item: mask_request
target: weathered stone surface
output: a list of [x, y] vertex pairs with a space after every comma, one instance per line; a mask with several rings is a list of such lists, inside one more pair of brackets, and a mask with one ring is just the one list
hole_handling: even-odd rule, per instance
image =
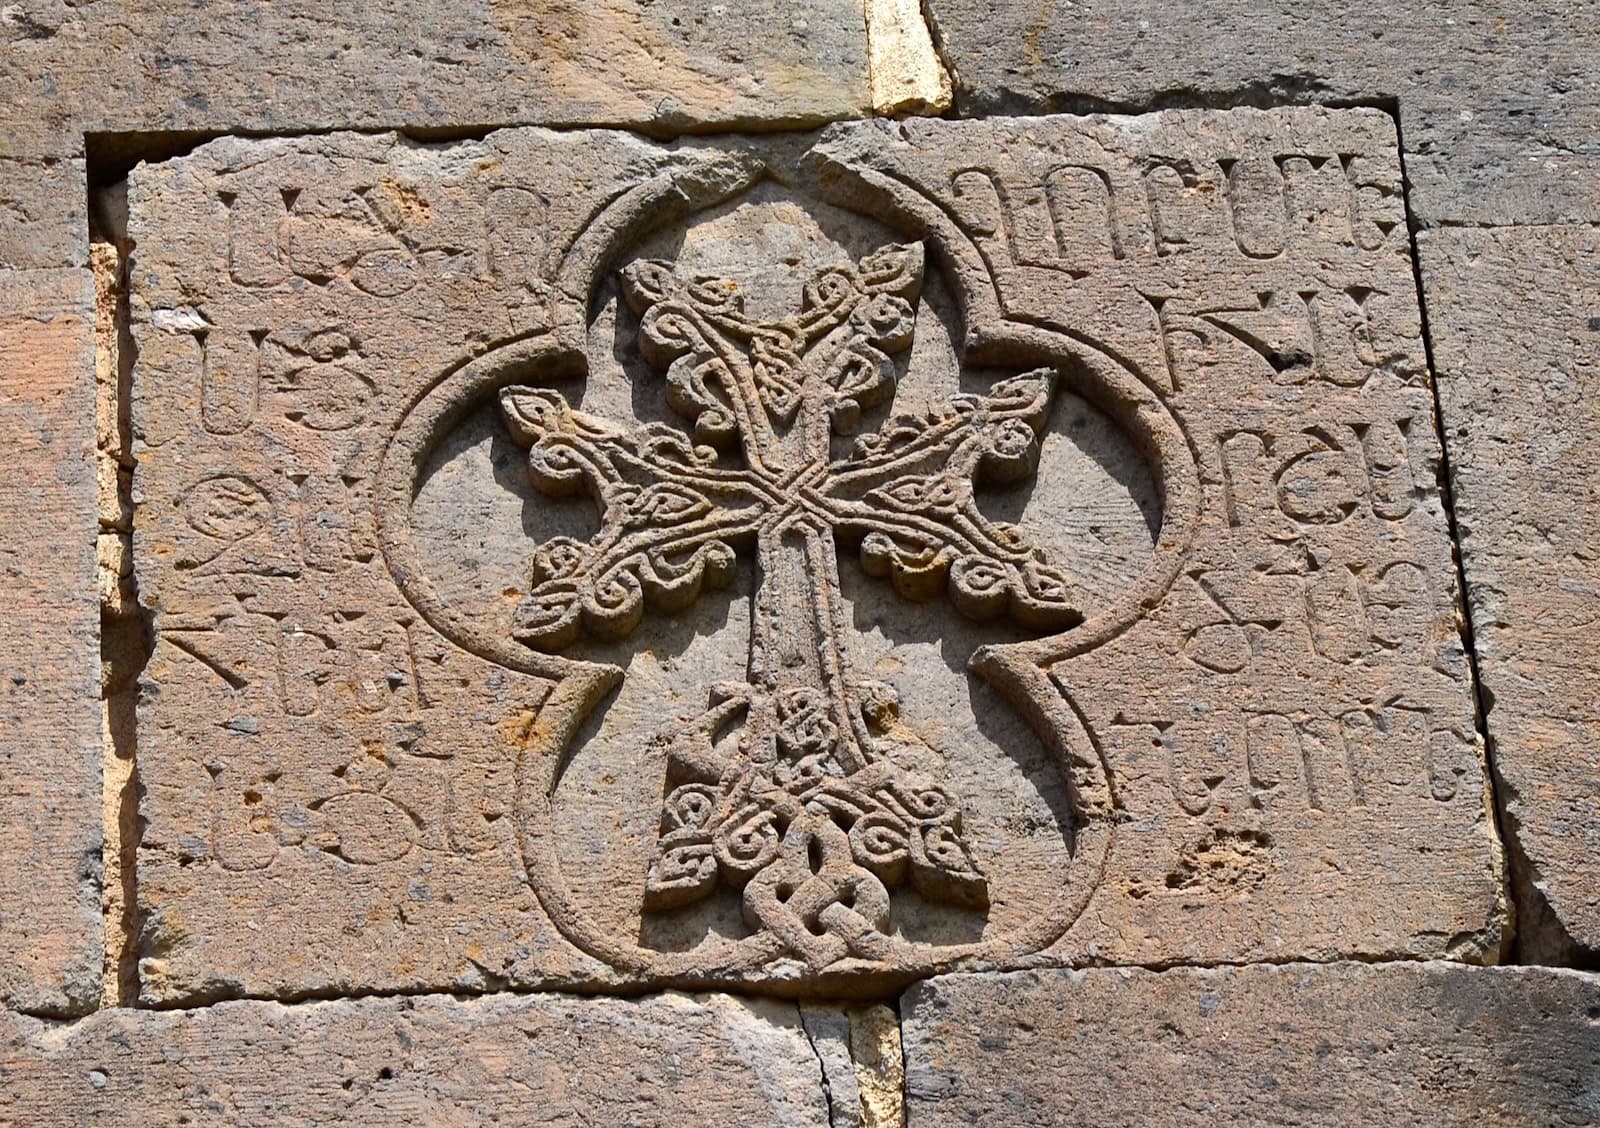
[[72, 138], [64, 144], [65, 153], [17, 159], [0, 158], [0, 270], [23, 270], [87, 266], [88, 228], [86, 213], [86, 167], [79, 138]]
[[779, 992], [890, 991], [931, 969], [1093, 959], [1146, 962], [1396, 956], [1495, 959], [1502, 938], [1497, 856], [1463, 660], [1391, 120], [1378, 112], [1309, 110], [847, 125], [813, 136], [650, 144], [628, 134], [515, 130], [437, 147], [377, 135], [216, 142], [132, 176], [136, 580], [159, 635], [140, 710], [144, 998], [562, 982], [744, 984]]
[[1600, 221], [1600, 67], [1600, 28], [1584, 0], [1476, 0], [1442, 5], [1359, 3], [1287, 4], [1097, 0], [1066, 5], [1042, 4], [1000, 9], [982, 0], [931, 0], [931, 16], [956, 82], [958, 109], [965, 114], [1098, 109], [1122, 111], [1191, 105], [1269, 105], [1300, 102], [1398, 102], [1414, 212], [1425, 224]]
[[153, 1126], [203, 1123], [220, 1127], [315, 1124], [586, 1124], [823, 1127], [829, 1123], [821, 1070], [792, 1005], [707, 996], [664, 995], [640, 1000], [604, 1000], [547, 995], [462, 1001], [439, 997], [311, 1003], [288, 1007], [272, 1003], [234, 1002], [190, 1012], [105, 1011], [65, 1029], [13, 1015], [0, 1015], [0, 1121], [19, 1124], [98, 1125], [122, 1119]]
[[[862, 127], [834, 152], [882, 172], [860, 179], [908, 210], [919, 206], [895, 181], [924, 185], [993, 281], [965, 292], [968, 347], [994, 317], [993, 352], [1028, 336], [1022, 325], [1076, 335], [1136, 377], [1155, 402], [1138, 410], [1146, 425], [1169, 410], [1191, 461], [1173, 457], [1162, 475], [1165, 515], [1150, 586], [1132, 586], [1138, 609], [1120, 621], [1113, 611], [1032, 652], [1113, 780], [1114, 837], [1095, 899], [1050, 955], [1153, 963], [1376, 953], [1493, 959], [1502, 939], [1496, 846], [1487, 810], [1436, 472], [1438, 455], [1387, 118], [1377, 112], [1244, 111], [1226, 114], [1174, 113], [1136, 119], [949, 122]], [[1099, 572], [1088, 588], [1115, 591], [1114, 574]]]
[[868, 34], [868, 68], [874, 112], [881, 115], [901, 113], [939, 114], [949, 109], [952, 101], [951, 83], [932, 41], [931, 32], [917, 0], [866, 0], [865, 11]]
[[0, 27], [7, 44], [7, 102], [44, 111], [20, 118], [8, 114], [0, 133], [0, 152], [15, 152], [23, 140], [49, 132], [117, 132], [245, 129], [273, 131], [406, 125], [450, 129], [520, 122], [685, 126], [814, 122], [868, 111], [866, 27], [861, 0], [828, 0], [799, 9], [769, 0], [734, 7], [615, 0], [579, 5], [532, 0], [478, 0], [447, 6], [401, 0], [345, 8], [307, 0], [285, 5], [239, 0], [206, 5], [202, 15], [185, 5], [109, 3], [70, 8], [49, 0], [22, 0]]
[[98, 628], [95, 569], [94, 366], [95, 289], [88, 270], [0, 272], [0, 434], [5, 440], [10, 465], [0, 480], [0, 636], [6, 640], [0, 664], [0, 968], [0, 1003], [44, 1013], [77, 1013], [98, 999], [101, 959], [100, 906], [101, 811]]
[[1600, 536], [1600, 462], [1591, 439], [1600, 423], [1600, 230], [1545, 228], [1427, 232], [1419, 239], [1454, 485], [1454, 494], [1480, 669], [1490, 706], [1487, 718], [1502, 802], [1517, 849], [1512, 855], [1519, 906], [1519, 954], [1532, 961], [1593, 960], [1600, 952], [1600, 676], [1600, 642], [1594, 627], [1600, 607], [1600, 570], [1592, 547]]
[[[132, 314], [135, 341], [136, 558], [141, 597], [154, 611], [159, 642], [147, 670], [138, 751], [148, 824], [139, 858], [140, 899], [148, 916], [141, 981], [147, 998], [375, 985], [479, 987], [579, 975], [584, 964], [554, 942], [517, 855], [514, 768], [552, 684], [448, 644], [401, 598], [385, 568], [371, 511], [380, 455], [401, 411], [453, 364], [492, 341], [553, 340], [556, 314], [583, 300], [547, 271], [605, 201], [660, 174], [641, 194], [717, 193], [739, 162], [717, 154], [676, 156], [624, 134], [535, 134], [432, 148], [379, 135], [210, 144], [192, 157], [140, 170], [131, 180]], [[300, 921], [292, 954], [272, 940], [283, 919]]]
[[828, 1099], [830, 1128], [904, 1128], [904, 1075], [898, 1014], [890, 1006], [879, 1004], [846, 1007], [824, 1004], [800, 1003], [802, 1025], [820, 1063]]
[[907, 1062], [907, 1127], [994, 1126], [1262, 1123], [1304, 1125], [1588, 1125], [1600, 1118], [1600, 978], [1582, 973], [1528, 968], [1483, 969], [1441, 963], [1262, 966], [1205, 970], [1042, 972], [941, 977], [916, 986], [901, 1000]]
[[[621, 0], [575, 4], [559, 0], [476, 0], [446, 5], [397, 0], [351, 6], [301, 0], [286, 4], [239, 0], [203, 4], [63, 3], [59, 0], [18, 0], [0, 14], [0, 269], [85, 265], [87, 248], [84, 217], [85, 134], [104, 167], [148, 154], [171, 152], [193, 138], [235, 131], [291, 133], [313, 130], [404, 128], [457, 135], [498, 125], [629, 125], [669, 131], [711, 127], [809, 125], [873, 112], [865, 15], [862, 0], [822, 0], [799, 7], [773, 0], [732, 5]], [[941, 75], [929, 49], [910, 70], [885, 70], [908, 81], [880, 83], [884, 110], [914, 104]], [[902, 28], [881, 18], [877, 30], [887, 64], [903, 61]]]

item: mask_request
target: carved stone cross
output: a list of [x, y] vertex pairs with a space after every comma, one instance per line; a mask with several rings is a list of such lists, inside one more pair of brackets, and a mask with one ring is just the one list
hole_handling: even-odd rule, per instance
[[824, 268], [805, 282], [799, 312], [776, 322], [750, 318], [734, 281], [711, 277], [680, 278], [664, 261], [635, 261], [621, 272], [623, 295], [641, 319], [640, 348], [647, 362], [665, 371], [667, 403], [693, 424], [693, 439], [666, 423], [627, 428], [578, 412], [553, 390], [518, 386], [502, 391], [503, 416], [528, 453], [532, 482], [548, 495], [588, 490], [601, 514], [600, 532], [587, 544], [559, 536], [539, 546], [512, 630], [528, 646], [555, 651], [584, 635], [613, 640], [630, 634], [646, 610], [672, 612], [731, 580], [737, 552], [753, 547], [759, 576], [746, 681], [716, 686], [703, 716], [660, 735], [669, 764], [659, 841], [643, 895], [647, 910], [666, 910], [705, 898], [723, 884], [742, 892], [746, 924], [772, 933], [816, 970], [848, 957], [883, 958], [890, 933], [890, 889], [907, 884], [926, 899], [986, 909], [989, 888], [963, 837], [960, 802], [919, 769], [927, 749], [899, 720], [896, 693], [852, 668], [835, 543], [856, 545], [863, 569], [919, 601], [947, 591], [958, 610], [980, 620], [1007, 614], [1027, 627], [1055, 631], [1081, 622], [1065, 578], [1011, 526], [985, 519], [974, 498], [975, 487], [1031, 475], [1056, 375], [1046, 368], [999, 382], [985, 395], [960, 394], [922, 416], [895, 417], [836, 460], [831, 437], [854, 428], [862, 408], [889, 398], [895, 384], [894, 354], [910, 346], [923, 273], [922, 245], [885, 246], [851, 266]]

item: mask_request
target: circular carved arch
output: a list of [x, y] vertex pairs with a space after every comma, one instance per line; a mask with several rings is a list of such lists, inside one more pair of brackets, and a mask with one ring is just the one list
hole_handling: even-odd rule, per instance
[[1054, 754], [1068, 784], [1073, 819], [1070, 868], [1059, 880], [1070, 892], [1059, 910], [1001, 938], [965, 944], [906, 948], [887, 962], [846, 960], [802, 981], [793, 970], [770, 977], [761, 969], [782, 955], [784, 945], [770, 933], [710, 942], [687, 952], [658, 951], [606, 932], [586, 916], [564, 880], [551, 806], [576, 730], [623, 675], [618, 667], [541, 653], [484, 629], [439, 596], [425, 570], [410, 528], [410, 512], [427, 455], [466, 414], [508, 385], [557, 383], [583, 376], [587, 307], [596, 281], [642, 234], [737, 195], [761, 178], [757, 169], [742, 183], [709, 192], [662, 174], [611, 201], [574, 239], [557, 268], [558, 290], [568, 301], [553, 330], [512, 338], [438, 375], [394, 419], [373, 495], [382, 552], [399, 588], [425, 621], [451, 641], [488, 661], [554, 681], [554, 688], [517, 753], [517, 807], [524, 864], [542, 907], [569, 942], [630, 977], [689, 986], [746, 982], [786, 994], [825, 992], [833, 985], [881, 982], [887, 988], [971, 962], [992, 964], [1049, 948], [1071, 928], [1099, 884], [1115, 838], [1117, 798], [1100, 749], [1073, 706], [1050, 682], [1048, 666], [1091, 649], [1127, 630], [1164, 597], [1181, 568], [1198, 519], [1200, 487], [1193, 444], [1147, 380], [1129, 361], [1084, 334], [1006, 320], [984, 255], [938, 202], [902, 181], [869, 170], [831, 168], [817, 194], [928, 242], [958, 298], [966, 358], [988, 365], [1015, 367], [1055, 365], [1066, 386], [1100, 409], [1137, 445], [1155, 475], [1162, 502], [1162, 522], [1153, 557], [1139, 577], [1115, 602], [1071, 630], [1022, 642], [981, 647], [968, 666], [1000, 691]]

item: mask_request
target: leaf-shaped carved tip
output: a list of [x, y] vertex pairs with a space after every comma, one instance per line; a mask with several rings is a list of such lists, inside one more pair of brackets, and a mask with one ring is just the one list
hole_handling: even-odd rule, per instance
[[919, 241], [905, 244], [889, 244], [863, 257], [859, 263], [859, 272], [862, 288], [869, 294], [890, 294], [914, 303], [920, 294], [925, 272], [925, 252], [923, 243]]
[[690, 300], [697, 308], [707, 313], [714, 314], [741, 315], [743, 311], [743, 294], [737, 282], [725, 277], [710, 275], [696, 275], [685, 289]]
[[743, 295], [737, 283], [731, 279], [713, 275], [697, 275], [686, 282], [679, 278], [671, 263], [664, 260], [634, 260], [619, 272], [622, 293], [631, 310], [640, 317], [653, 306], [680, 299], [692, 308], [708, 313], [742, 314]]
[[682, 287], [670, 263], [664, 260], [641, 260], [630, 263], [619, 272], [622, 293], [625, 300], [635, 315], [642, 315], [646, 309], [679, 293]]
[[984, 407], [992, 414], [1024, 419], [1037, 432], [1042, 430], [1059, 376], [1056, 369], [1047, 367], [1030, 370], [997, 382], [982, 399]]
[[920, 849], [913, 857], [911, 874], [912, 886], [926, 898], [975, 909], [988, 909], [990, 901], [987, 881], [972, 859], [970, 849], [957, 826], [938, 824], [924, 828]]
[[1079, 626], [1084, 620], [1066, 576], [1059, 570], [1037, 561], [1013, 562], [968, 556], [954, 559], [949, 570], [949, 591], [952, 602], [961, 613], [977, 621], [988, 621], [1006, 614], [1019, 625], [1036, 630], [1059, 631]]
[[570, 581], [543, 583], [520, 601], [513, 615], [511, 633], [514, 638], [532, 649], [548, 653], [555, 653], [574, 643], [581, 634], [581, 597], [578, 585]]
[[502, 415], [510, 431], [521, 445], [529, 446], [550, 435], [570, 429], [571, 409], [562, 395], [554, 390], [519, 385], [502, 388], [499, 398]]
[[618, 437], [617, 429], [602, 419], [573, 411], [560, 393], [550, 389], [514, 386], [502, 390], [500, 397], [502, 414], [514, 438], [528, 449], [528, 472], [533, 485], [542, 492], [554, 496], [573, 494], [591, 486], [595, 474], [594, 443]]

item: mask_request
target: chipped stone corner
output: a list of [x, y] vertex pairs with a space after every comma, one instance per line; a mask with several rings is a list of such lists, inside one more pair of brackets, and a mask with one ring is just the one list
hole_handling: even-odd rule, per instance
[[949, 110], [953, 103], [952, 80], [937, 51], [931, 29], [918, 0], [865, 0], [870, 94], [874, 113], [880, 116], [917, 115], [937, 116]]
[[863, 1128], [903, 1128], [905, 1122], [904, 1064], [899, 1014], [891, 1007], [881, 1004], [850, 1009], [850, 1049], [859, 1095]]
[[891, 1005], [879, 1004], [843, 1006], [803, 1003], [799, 1007], [802, 1026], [817, 1058], [828, 1103], [830, 1128], [905, 1128], [904, 1066], [899, 1015]]

